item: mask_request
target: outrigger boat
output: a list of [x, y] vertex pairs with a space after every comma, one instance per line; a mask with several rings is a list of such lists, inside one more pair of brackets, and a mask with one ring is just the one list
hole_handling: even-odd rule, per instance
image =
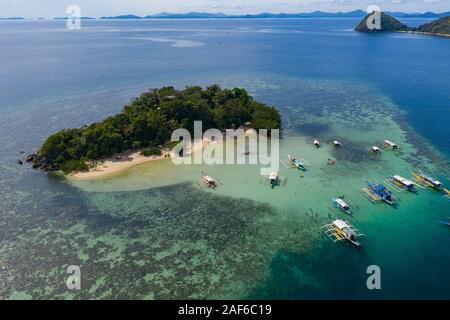
[[334, 142], [333, 140], [333, 146], [337, 148], [342, 146], [342, 145], [339, 141], [335, 140]]
[[398, 175], [395, 175], [390, 177], [390, 181], [396, 185], [406, 189], [407, 190], [411, 192], [417, 192], [416, 188], [415, 190], [415, 185], [413, 182]]
[[322, 230], [334, 243], [338, 241], [346, 240], [350, 242], [356, 246], [360, 246], [360, 242], [356, 241], [358, 237], [363, 236], [363, 234], [359, 232], [356, 228], [346, 221], [337, 219], [330, 224], [324, 225], [326, 226], [321, 227]]
[[393, 195], [384, 185], [380, 184], [379, 185], [369, 182], [367, 182], [367, 190], [370, 194], [375, 200], [380, 200], [392, 206], [396, 204], [393, 200]]
[[349, 205], [342, 199], [340, 198], [332, 199], [332, 200], [335, 206], [343, 212], [350, 215], [351, 213]]
[[450, 190], [448, 190], [445, 188], [443, 189], [446, 194], [445, 193], [444, 198], [448, 199], [449, 201], [450, 199]]
[[297, 168], [301, 170], [306, 171], [305, 164], [294, 156], [288, 155], [288, 160], [290, 164]]
[[412, 172], [412, 176], [421, 184], [428, 187], [435, 189], [440, 189], [442, 186], [441, 182], [431, 177], [420, 172]]
[[368, 148], [370, 152], [375, 153], [380, 153], [381, 151], [381, 149], [377, 146], [373, 146]]
[[395, 150], [398, 150], [399, 149], [398, 145], [393, 142], [389, 140], [385, 140], [384, 142], [384, 146], [387, 148]]
[[203, 182], [209, 187], [215, 189], [217, 185], [215, 179], [208, 175], [205, 175], [201, 178], [203, 178]]
[[275, 188], [274, 187], [278, 182], [279, 181], [278, 177], [278, 173], [276, 172], [271, 172], [271, 174], [269, 176], [269, 181], [271, 188]]
[[315, 139], [313, 143], [318, 149], [320, 147], [320, 143], [318, 139]]

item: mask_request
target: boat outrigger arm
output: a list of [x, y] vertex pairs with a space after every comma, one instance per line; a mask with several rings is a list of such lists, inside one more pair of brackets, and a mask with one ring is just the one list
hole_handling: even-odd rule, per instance
[[374, 200], [380, 200], [392, 206], [396, 204], [393, 200], [393, 194], [383, 185], [378, 185], [373, 183], [367, 182], [367, 192], [371, 195]]
[[443, 189], [446, 194], [445, 193], [444, 198], [448, 199], [449, 201], [450, 199], [450, 190], [449, 190], [445, 188]]

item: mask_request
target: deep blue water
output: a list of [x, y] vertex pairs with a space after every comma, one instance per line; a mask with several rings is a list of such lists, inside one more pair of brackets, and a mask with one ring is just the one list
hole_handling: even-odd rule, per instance
[[[0, 201], [0, 240], [5, 244], [15, 241], [24, 232], [49, 223], [63, 228], [75, 219], [87, 219], [96, 233], [104, 225], [116, 223], [122, 227], [120, 219], [103, 214], [97, 217], [85, 194], [53, 178], [36, 171], [24, 170], [15, 163], [21, 150], [29, 151], [38, 147], [48, 135], [62, 128], [80, 126], [118, 112], [124, 104], [147, 88], [171, 85], [179, 87], [190, 84], [205, 85], [211, 83], [257, 87], [260, 92], [271, 85], [270, 78], [291, 79], [333, 80], [355, 82], [372, 87], [406, 113], [407, 123], [443, 153], [450, 157], [450, 39], [408, 34], [393, 34], [371, 35], [353, 32], [357, 19], [273, 19], [269, 20], [199, 20], [83, 21], [81, 31], [67, 31], [63, 21], [0, 21]], [[290, 265], [304, 266], [309, 272], [322, 272], [330, 287], [345, 286], [345, 278], [335, 278], [318, 268], [324, 261], [333, 266], [334, 255], [325, 256], [313, 251], [309, 256], [297, 256], [289, 252], [279, 252], [272, 260], [274, 270], [286, 270], [271, 277], [273, 283], [256, 285], [254, 297], [307, 298], [335, 298], [339, 290], [332, 289], [327, 293], [296, 288], [295, 271]], [[441, 285], [432, 267], [424, 265], [429, 274], [414, 287], [400, 287], [410, 280], [407, 275], [390, 274], [391, 279], [399, 279], [399, 288], [387, 293], [387, 297], [420, 297], [420, 285], [428, 284], [423, 296], [448, 297], [448, 286]], [[12, 247], [24, 251], [7, 261], [14, 264], [14, 271], [26, 280], [29, 271], [21, 259], [32, 259], [37, 253], [28, 254], [25, 240]], [[275, 90], [282, 96], [276, 97], [260, 94], [269, 101], [289, 102], [282, 87]], [[32, 248], [45, 258], [48, 253], [46, 246]], [[123, 201], [137, 202], [138, 195], [126, 194]], [[332, 267], [335, 273], [347, 271], [338, 268], [354, 261], [350, 259], [341, 265]], [[408, 25], [419, 25], [427, 20], [405, 20]], [[46, 263], [30, 260], [32, 264], [41, 265]], [[365, 273], [354, 276], [364, 280]], [[5, 294], [0, 286], [0, 297]]]
[[[31, 107], [46, 107], [40, 101], [88, 93], [95, 94], [103, 90], [116, 89], [122, 91], [128, 89], [137, 94], [140, 89], [153, 85], [198, 82], [205, 78], [218, 80], [232, 74], [271, 73], [321, 79], [350, 79], [372, 84], [383, 92], [397, 105], [408, 112], [407, 117], [413, 127], [430, 140], [441, 150], [450, 155], [450, 142], [447, 125], [450, 121], [450, 74], [449, 70], [450, 40], [435, 37], [400, 34], [372, 35], [354, 33], [351, 29], [358, 23], [356, 19], [292, 19], [284, 20], [129, 21], [83, 21], [82, 31], [67, 31], [63, 21], [38, 22], [0, 21], [0, 71], [0, 107], [2, 113]], [[145, 37], [153, 38], [190, 40], [204, 45], [195, 47], [172, 47], [170, 42], [145, 41]], [[406, 24], [416, 25], [427, 21], [407, 19]]]

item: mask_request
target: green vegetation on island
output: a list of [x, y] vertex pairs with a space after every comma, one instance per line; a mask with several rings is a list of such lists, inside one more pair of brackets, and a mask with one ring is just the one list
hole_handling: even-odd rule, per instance
[[368, 20], [373, 14], [369, 14], [359, 23], [355, 29], [355, 31], [362, 32], [368, 32], [372, 33], [383, 32], [409, 32], [425, 34], [445, 36], [450, 36], [450, 16], [443, 17], [415, 28], [409, 27], [391, 16], [387, 14], [382, 12], [381, 15], [381, 23], [380, 28], [369, 28]]
[[441, 35], [449, 35], [450, 37], [450, 16], [447, 16], [431, 22], [420, 26], [414, 31], [418, 32], [427, 33]]
[[[222, 130], [236, 128], [250, 121], [250, 126], [255, 129], [279, 129], [281, 125], [281, 118], [279, 113], [275, 108], [256, 101], [249, 95], [245, 89], [238, 88], [230, 89], [222, 89], [217, 85], [212, 85], [204, 89], [198, 86], [190, 86], [181, 91], [171, 87], [164, 87], [146, 92], [126, 105], [121, 113], [110, 117], [100, 122], [79, 128], [62, 130], [48, 137], [42, 146], [39, 152], [28, 156], [27, 161], [32, 162], [34, 167], [46, 170], [57, 170], [61, 169], [65, 172], [88, 170], [87, 161], [101, 159], [126, 150], [135, 149], [141, 149], [161, 145], [169, 141], [173, 130], [183, 127], [193, 133], [194, 127], [194, 121], [202, 121], [203, 129], [216, 128]], [[155, 150], [146, 150], [141, 153], [145, 156], [157, 155]]]
[[381, 11], [380, 16], [380, 28], [369, 28], [370, 23], [369, 18], [371, 18], [374, 13], [367, 15], [358, 25], [355, 29], [355, 31], [364, 32], [386, 32], [405, 31], [409, 30], [408, 26], [407, 26], [396, 19], [388, 15]]

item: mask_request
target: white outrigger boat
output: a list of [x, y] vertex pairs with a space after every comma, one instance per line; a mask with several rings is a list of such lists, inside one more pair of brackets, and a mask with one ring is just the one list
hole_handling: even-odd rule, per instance
[[318, 149], [320, 147], [320, 143], [318, 139], [315, 139], [313, 143]]
[[333, 202], [335, 206], [343, 212], [347, 214], [351, 215], [350, 207], [349, 206], [344, 200], [340, 198], [335, 198], [337, 199], [332, 199]]
[[390, 182], [394, 184], [411, 192], [417, 192], [417, 190], [415, 188], [415, 183], [398, 175], [395, 175], [390, 177]]
[[342, 147], [342, 145], [339, 141], [335, 140], [334, 142], [333, 140], [333, 146], [337, 148], [340, 147]]
[[305, 171], [306, 169], [305, 167], [305, 163], [304, 163], [294, 156], [288, 155], [288, 160], [291, 165], [301, 170]]
[[215, 187], [216, 189], [217, 184], [213, 177], [212, 177], [208, 175], [204, 175], [202, 178], [204, 183], [209, 187], [214, 189]]
[[269, 181], [271, 188], [275, 188], [274, 187], [278, 182], [279, 181], [278, 176], [278, 172], [271, 172], [271, 174], [269, 176]]
[[393, 150], [397, 150], [399, 149], [398, 145], [393, 142], [389, 140], [385, 140], [384, 143], [385, 148], [391, 149]]
[[357, 240], [358, 236], [359, 237], [364, 235], [358, 231], [358, 230], [347, 221], [336, 219], [332, 223], [325, 225], [321, 227], [322, 231], [335, 243], [338, 241], [346, 240], [350, 242], [356, 246], [360, 246], [360, 244]]

